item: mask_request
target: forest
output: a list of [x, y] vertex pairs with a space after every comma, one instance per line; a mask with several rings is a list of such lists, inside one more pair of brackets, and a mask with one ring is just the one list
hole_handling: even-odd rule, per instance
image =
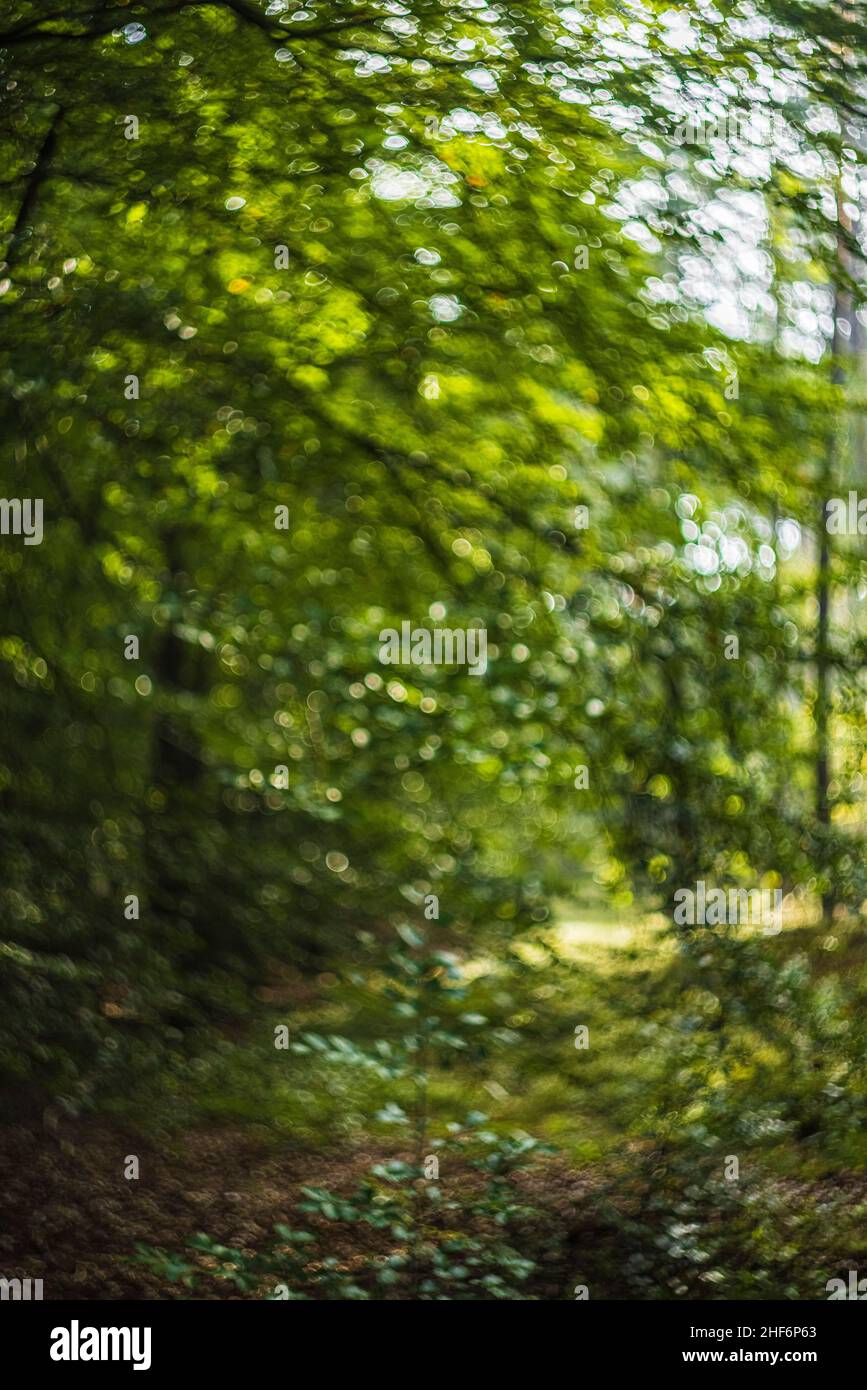
[[0, 16], [2, 393], [0, 536], [0, 1275], [42, 1280], [46, 1300], [821, 1300], [846, 1296], [867, 1266], [867, 338], [867, 10], [849, 0], [261, 0], [6, 0]]

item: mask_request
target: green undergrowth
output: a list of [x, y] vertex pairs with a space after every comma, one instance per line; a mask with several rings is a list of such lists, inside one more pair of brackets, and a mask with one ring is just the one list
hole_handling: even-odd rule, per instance
[[[513, 945], [500, 955], [454, 962], [463, 997], [448, 1007], [461, 1034], [460, 1045], [443, 1053], [430, 1067], [429, 1103], [432, 1116], [447, 1119], [455, 1112], [483, 1107], [503, 1133], [527, 1133], [553, 1145], [574, 1166], [603, 1162], [632, 1143], [658, 1143], [757, 1161], [777, 1174], [813, 1178], [841, 1169], [861, 1170], [867, 1157], [862, 1121], [867, 1103], [864, 1009], [867, 961], [863, 935], [856, 928], [829, 936], [809, 927], [773, 938], [695, 941], [682, 948], [652, 920], [578, 919]], [[373, 967], [343, 977], [325, 976], [301, 1003], [266, 1007], [239, 1039], [219, 1039], [164, 1078], [157, 1095], [127, 1101], [121, 1109], [165, 1129], [215, 1123], [253, 1125], [275, 1141], [312, 1148], [394, 1140], [388, 1107], [405, 1099], [406, 1081], [341, 1057], [342, 1046], [388, 1049], [398, 1044], [402, 1028], [382, 990], [386, 978]], [[293, 1050], [306, 1034], [349, 1040], [334, 1052]], [[587, 1029], [586, 1046], [576, 1047], [576, 1028]], [[288, 1047], [275, 1047], [275, 1033], [284, 1028]]]

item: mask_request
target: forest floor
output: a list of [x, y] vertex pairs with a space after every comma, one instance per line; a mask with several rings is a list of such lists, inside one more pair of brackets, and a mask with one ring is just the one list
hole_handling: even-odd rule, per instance
[[[115, 1126], [77, 1120], [65, 1126], [63, 1139], [49, 1139], [25, 1125], [5, 1129], [0, 1174], [5, 1211], [0, 1246], [0, 1258], [6, 1277], [42, 1278], [45, 1299], [99, 1300], [187, 1298], [192, 1295], [181, 1284], [168, 1282], [133, 1257], [137, 1243], [180, 1253], [188, 1239], [204, 1230], [231, 1246], [259, 1250], [280, 1222], [288, 1223], [303, 1186], [313, 1181], [337, 1191], [349, 1191], [374, 1162], [383, 1160], [383, 1148], [317, 1153], [315, 1159], [291, 1149], [281, 1152], [241, 1127], [186, 1133], [169, 1152]], [[557, 1252], [533, 1284], [535, 1297], [559, 1298], [569, 1273], [567, 1251], [582, 1235], [583, 1196], [591, 1179], [556, 1162], [522, 1178], [523, 1191], [529, 1199], [543, 1198], [547, 1220], [557, 1225]], [[330, 1252], [344, 1260], [348, 1269], [364, 1251], [365, 1231], [357, 1226], [330, 1229]], [[196, 1298], [238, 1297], [223, 1281], [205, 1279], [196, 1289]], [[141, 1177], [136, 1181], [117, 1181], [126, 1156], [134, 1151], [141, 1161]]]
[[[394, 1130], [371, 1120], [389, 1094], [382, 1084], [354, 1075], [293, 1072], [288, 1081], [272, 1046], [270, 1019], [259, 1040], [229, 1041], [200, 1075], [193, 1099], [179, 1086], [154, 1101], [147, 1124], [139, 1123], [140, 1105], [109, 1117], [20, 1117], [4, 1126], [0, 1146], [0, 1270], [6, 1277], [43, 1278], [46, 1299], [189, 1298], [189, 1292], [134, 1258], [137, 1244], [177, 1252], [201, 1230], [227, 1245], [260, 1250], [278, 1223], [298, 1224], [293, 1210], [305, 1185], [348, 1193], [373, 1164], [401, 1152]], [[653, 1132], [653, 1106], [663, 1117], [681, 1014], [674, 1012], [666, 980], [675, 960], [653, 925], [566, 919], [546, 941], [517, 953], [517, 975], [472, 962], [491, 1021], [521, 1034], [519, 1044], [478, 1064], [435, 1077], [434, 1103], [444, 1116], [487, 1101], [500, 1126], [553, 1141], [558, 1151], [518, 1176], [518, 1192], [537, 1212], [527, 1239], [537, 1265], [527, 1296], [546, 1299], [570, 1298], [574, 1281], [592, 1279], [595, 1297], [674, 1296], [678, 1273], [641, 1293], [628, 1271], [653, 1263], [670, 1230], [679, 1229], [677, 1193], [669, 1194], [671, 1152]], [[772, 1127], [760, 1150], [761, 1186], [752, 1190], [772, 1212], [756, 1211], [759, 1234], [725, 1258], [765, 1267], [785, 1254], [785, 1277], [799, 1288], [806, 1241], [817, 1281], [867, 1260], [863, 1215], [867, 1207], [862, 1137], [803, 1134], [793, 1145], [791, 1129], [775, 1144]], [[306, 1027], [326, 1025], [337, 1032], [349, 1014], [358, 1031], [376, 1034], [382, 1021], [359, 1011], [356, 1000], [297, 987], [293, 1003]], [[329, 1224], [329, 1250], [351, 1268], [378, 1239], [364, 1227]], [[755, 1113], [764, 1115], [787, 1079], [766, 1065]], [[730, 1216], [714, 1207], [700, 1217], [718, 1243]], [[227, 1284], [206, 1277], [195, 1297], [235, 1297]], [[588, 1025], [592, 1044], [584, 1054], [574, 1048], [575, 1024]], [[677, 1266], [684, 1258], [680, 1236], [657, 1256]], [[845, 969], [863, 954], [860, 936], [845, 945]], [[771, 945], [783, 960], [806, 943], [792, 939]], [[692, 1123], [689, 1113], [666, 1117], [674, 1133]], [[278, 990], [273, 992], [274, 1019], [290, 1016]], [[711, 1019], [700, 1046], [717, 1047]], [[123, 1174], [133, 1155], [140, 1175], [131, 1181]], [[722, 1296], [726, 1291], [699, 1287], [699, 1296]], [[795, 1229], [783, 1228], [791, 1211], [799, 1213]], [[752, 1163], [750, 1149], [740, 1146], [741, 1162]]]

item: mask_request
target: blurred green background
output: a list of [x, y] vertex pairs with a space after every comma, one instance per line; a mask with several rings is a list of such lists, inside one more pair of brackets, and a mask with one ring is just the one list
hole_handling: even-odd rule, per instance
[[[331, 4], [242, 1], [89, 6], [10, 5], [0, 27], [5, 113], [2, 478], [5, 498], [43, 498], [43, 543], [0, 536], [0, 795], [4, 1110], [15, 1152], [48, 1153], [58, 1184], [93, 1125], [161, 1147], [227, 1127], [301, 1163], [308, 1183], [320, 1164], [402, 1154], [408, 1206], [368, 1268], [351, 1252], [312, 1296], [567, 1297], [588, 1282], [594, 1297], [824, 1297], [825, 1280], [863, 1260], [865, 1195], [865, 560], [860, 536], [829, 536], [824, 507], [864, 480], [863, 245], [866, 24], [849, 8], [799, 3], [662, 5], [651, 0]], [[413, 1194], [427, 1143], [467, 1112], [485, 1112], [482, 1149], [543, 1140], [516, 1211], [455, 1179], [454, 1199], [481, 1228], [515, 1228], [511, 1254], [468, 1276], [454, 1250], [429, 1274], [446, 1217], [422, 1215]], [[785, 931], [672, 929], [673, 892], [696, 882], [782, 891]], [[381, 664], [379, 632], [402, 625], [487, 629], [488, 671]], [[720, 134], [713, 122], [732, 110], [766, 120], [774, 135]], [[30, 1232], [6, 1249], [51, 1267], [52, 1249]], [[85, 1293], [100, 1298], [115, 1275], [97, 1260]], [[701, 111], [704, 137], [686, 145], [676, 131]]]

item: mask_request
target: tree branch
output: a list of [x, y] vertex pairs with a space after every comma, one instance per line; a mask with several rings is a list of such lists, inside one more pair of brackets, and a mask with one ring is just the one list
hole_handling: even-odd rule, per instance
[[27, 185], [10, 236], [6, 251], [7, 263], [11, 260], [34, 208], [42, 184], [49, 170], [56, 147], [58, 129], [65, 113], [64, 106], [58, 105], [52, 117], [49, 127], [38, 152], [33, 171], [28, 177]]

